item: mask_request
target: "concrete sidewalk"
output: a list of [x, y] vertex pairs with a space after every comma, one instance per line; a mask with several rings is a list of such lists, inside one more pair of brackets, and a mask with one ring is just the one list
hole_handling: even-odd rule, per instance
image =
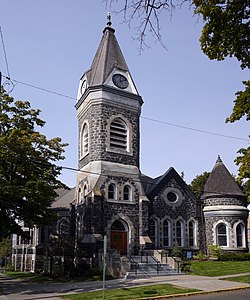
[[[102, 290], [102, 282], [73, 282], [59, 283], [37, 284], [32, 284], [16, 279], [12, 279], [0, 274], [0, 286], [3, 290], [5, 295], [0, 297], [0, 300], [15, 300], [48, 299], [59, 300], [61, 295], [76, 293], [80, 293], [97, 290]], [[244, 275], [250, 275], [249, 273], [248, 273], [234, 275], [214, 277], [187, 275], [162, 276], [143, 279], [136, 279], [130, 280], [120, 279], [108, 281], [106, 282], [105, 289], [109, 289], [129, 287], [154, 284], [159, 283], [167, 283], [181, 287], [198, 289], [205, 292], [235, 289], [242, 288], [250, 288], [250, 284], [246, 284], [235, 282], [220, 280], [222, 278]]]

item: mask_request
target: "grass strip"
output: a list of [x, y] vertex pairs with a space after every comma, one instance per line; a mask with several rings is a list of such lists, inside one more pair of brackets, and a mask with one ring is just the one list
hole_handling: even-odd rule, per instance
[[192, 270], [188, 274], [192, 275], [209, 276], [213, 277], [214, 276], [220, 276], [233, 274], [237, 274], [249, 272], [250, 268], [250, 261], [192, 261], [190, 269]]
[[230, 281], [239, 282], [246, 283], [250, 284], [250, 275], [246, 275], [242, 276], [239, 276], [227, 278], [220, 279], [223, 280]]
[[[163, 296], [175, 294], [183, 294], [191, 292], [197, 292], [197, 289], [189, 289], [183, 288], [168, 284], [158, 284], [156, 285], [142, 286], [138, 287], [126, 288], [122, 288], [109, 290], [105, 290], [105, 299], [113, 300], [114, 299], [124, 300], [129, 299], [150, 298], [159, 296]], [[82, 299], [87, 300], [91, 300], [95, 299], [96, 300], [103, 299], [103, 291], [95, 291], [92, 292], [77, 294], [63, 296], [64, 299], [71, 299], [80, 300]]]

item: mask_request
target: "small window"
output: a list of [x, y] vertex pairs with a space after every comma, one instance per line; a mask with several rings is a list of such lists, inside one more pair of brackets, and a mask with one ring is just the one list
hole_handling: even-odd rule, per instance
[[176, 223], [176, 237], [177, 245], [179, 246], [183, 246], [183, 222], [179, 220]]
[[217, 237], [217, 244], [220, 246], [227, 246], [227, 229], [226, 225], [221, 223], [221, 224], [218, 225], [216, 229]]
[[59, 233], [60, 235], [65, 237], [68, 236], [69, 236], [69, 224], [66, 220], [62, 220], [59, 225]]
[[80, 187], [78, 190], [78, 203], [81, 203], [82, 201], [82, 192]]
[[114, 184], [110, 184], [108, 187], [108, 199], [110, 199], [115, 200], [116, 196], [116, 188]]
[[163, 246], [168, 247], [170, 246], [170, 222], [168, 220], [164, 220], [163, 225]]
[[237, 243], [237, 247], [243, 247], [244, 243], [243, 245], [244, 229], [244, 228], [242, 224], [238, 224], [236, 228]]
[[89, 150], [88, 133], [88, 125], [85, 123], [82, 130], [81, 143], [82, 143], [81, 148], [81, 156], [83, 156], [87, 154]]
[[123, 199], [126, 201], [130, 201], [131, 199], [131, 190], [130, 186], [126, 185], [124, 186], [123, 195]]
[[127, 151], [128, 142], [127, 141], [127, 126], [124, 121], [120, 118], [117, 118], [113, 120], [110, 125], [110, 149], [116, 149], [123, 150]]
[[149, 234], [151, 239], [154, 244], [156, 243], [156, 221], [153, 219], [152, 218], [149, 222]]
[[189, 245], [190, 247], [194, 247], [195, 245], [195, 225], [194, 221], [190, 221], [189, 224], [189, 229], [188, 227], [189, 233]]

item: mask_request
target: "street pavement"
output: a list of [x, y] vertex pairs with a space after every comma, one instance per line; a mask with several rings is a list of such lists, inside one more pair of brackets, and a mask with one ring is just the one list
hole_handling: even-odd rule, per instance
[[[75, 293], [80, 293], [97, 290], [102, 290], [103, 282], [75, 282], [53, 283], [29, 283], [22, 280], [9, 278], [0, 273], [0, 288], [3, 289], [4, 295], [0, 296], [0, 300], [45, 300], [50, 299], [57, 300], [61, 300], [60, 296]], [[107, 281], [105, 285], [105, 289], [109, 289], [120, 288], [161, 283], [167, 283], [181, 287], [199, 289], [205, 293], [213, 291], [221, 291], [245, 288], [250, 288], [250, 284], [239, 283], [230, 281], [220, 280], [221, 278], [232, 277], [242, 275], [250, 275], [249, 273], [248, 273], [234, 275], [214, 277], [187, 275], [161, 276], [142, 279], [130, 279], [132, 280], [119, 279]]]

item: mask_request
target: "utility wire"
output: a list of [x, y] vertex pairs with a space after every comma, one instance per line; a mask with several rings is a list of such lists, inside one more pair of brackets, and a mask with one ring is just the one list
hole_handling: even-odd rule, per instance
[[2, 30], [0, 25], [0, 32], [1, 38], [3, 49], [5, 60], [7, 73], [9, 78], [10, 78], [10, 73], [8, 64], [7, 55], [5, 47], [3, 35]]
[[[97, 172], [87, 171], [76, 168], [64, 166], [60, 166], [56, 165], [56, 167], [58, 167], [62, 169], [78, 172], [86, 173], [90, 175], [96, 175], [106, 177], [109, 175], [100, 173]], [[203, 190], [199, 192], [203, 194], [205, 193], [229, 196], [233, 196], [231, 194], [223, 193], [224, 192], [212, 191]], [[152, 186], [157, 186], [159, 183], [158, 179], [157, 182], [158, 183], [147, 181], [131, 179], [134, 181], [132, 182], [137, 182], [143, 184], [143, 183]], [[188, 191], [194, 193], [188, 186], [188, 185], [186, 182], [187, 187], [182, 188], [186, 191]], [[157, 180], [154, 178], [152, 178], [152, 181]]]
[[[168, 122], [151, 118], [147, 117], [141, 116], [141, 118], [147, 120], [163, 124], [170, 126], [178, 127], [179, 128], [189, 130], [198, 132], [221, 137], [233, 139], [245, 141], [249, 142], [249, 139], [233, 136], [217, 133], [204, 130], [190, 127], [185, 126]], [[63, 94], [53, 91], [43, 88], [27, 83], [13, 79], [12, 80], [13, 81], [20, 84], [21, 84], [37, 89], [53, 94], [70, 99], [77, 100], [75, 97], [73, 97]], [[7, 80], [11, 80], [10, 77], [9, 77], [2, 75], [3, 78], [4, 76]]]
[[143, 119], [144, 119], [155, 122], [163, 124], [180, 128], [194, 131], [207, 134], [223, 137], [234, 139], [246, 141], [250, 142], [249, 141], [248, 139], [232, 136], [222, 134], [208, 131], [203, 130], [194, 128], [181, 125], [171, 123], [164, 121], [154, 119], [142, 116], [140, 117]]

